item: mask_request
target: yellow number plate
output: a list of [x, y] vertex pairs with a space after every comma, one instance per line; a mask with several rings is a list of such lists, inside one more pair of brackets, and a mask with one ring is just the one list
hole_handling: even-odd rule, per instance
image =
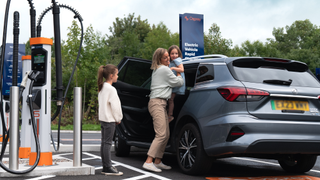
[[309, 111], [309, 106], [307, 101], [297, 101], [281, 100], [273, 100], [271, 101], [272, 109], [275, 110], [296, 110]]

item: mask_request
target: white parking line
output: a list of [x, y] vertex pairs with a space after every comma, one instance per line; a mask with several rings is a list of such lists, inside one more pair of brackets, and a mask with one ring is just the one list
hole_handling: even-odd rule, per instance
[[81, 160], [83, 161], [95, 159], [97, 158], [94, 157], [90, 157], [92, 158], [85, 158]]
[[127, 180], [135, 180], [142, 179], [150, 177], [150, 176], [145, 174], [143, 175], [142, 175], [130, 178], [124, 179]]
[[51, 178], [56, 177], [56, 175], [45, 175], [43, 176], [34, 178], [26, 179], [27, 180], [39, 180]]
[[[54, 144], [57, 145], [58, 144], [57, 141], [54, 141]], [[50, 144], [52, 144], [52, 141], [50, 141]], [[64, 145], [61, 143], [60, 141], [60, 145]]]
[[[116, 166], [122, 166], [126, 168], [140, 173], [144, 175], [141, 175], [125, 179], [123, 180], [135, 180], [144, 179], [148, 177], [152, 177], [157, 179], [166, 180], [172, 180], [165, 177], [161, 176], [160, 176], [156, 174], [145, 171], [138, 168], [136, 168], [132, 166], [118, 162], [114, 161], [111, 162]], [[90, 153], [85, 152], [82, 154], [85, 154], [89, 156], [93, 157], [97, 159], [101, 159], [101, 157]], [[94, 169], [102, 169], [102, 167], [97, 167]]]
[[232, 159], [236, 159], [249, 161], [261, 163], [272, 165], [277, 166], [281, 166], [278, 164], [269, 162], [258, 160], [246, 158], [234, 157], [232, 157]]
[[[246, 158], [232, 157], [234, 159], [243, 160], [255, 162], [267, 164], [277, 166], [281, 166], [279, 164], [275, 163], [268, 162], [259, 160], [252, 159]], [[320, 173], [320, 171], [318, 170], [314, 170], [312, 169], [310, 170], [311, 172]]]
[[73, 153], [66, 153], [62, 154], [58, 154], [55, 156], [60, 156], [73, 155]]

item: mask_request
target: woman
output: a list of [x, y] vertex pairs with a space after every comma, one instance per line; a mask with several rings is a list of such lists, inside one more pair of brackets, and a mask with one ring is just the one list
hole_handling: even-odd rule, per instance
[[[171, 167], [163, 164], [161, 160], [163, 156], [165, 149], [167, 143], [170, 135], [168, 118], [166, 110], [167, 100], [170, 99], [172, 91], [172, 87], [178, 87], [183, 85], [183, 79], [179, 73], [177, 73], [177, 76], [172, 72], [168, 66], [170, 63], [169, 55], [166, 49], [159, 48], [154, 52], [153, 56], [151, 68], [153, 70], [151, 83], [151, 87], [150, 100], [148, 105], [148, 109], [153, 119], [153, 123], [155, 132], [155, 137], [151, 145], [147, 154], [148, 156], [144, 164], [143, 163], [143, 168], [152, 171], [157, 172], [161, 172], [161, 169], [171, 169]], [[155, 160], [153, 164], [153, 159]]]

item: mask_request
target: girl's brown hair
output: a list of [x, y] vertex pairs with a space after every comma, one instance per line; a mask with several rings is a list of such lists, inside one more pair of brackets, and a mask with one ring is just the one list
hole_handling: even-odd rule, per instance
[[102, 79], [105, 78], [107, 80], [108, 80], [111, 74], [115, 74], [117, 69], [118, 68], [114, 65], [110, 64], [106, 65], [101, 65], [98, 70], [98, 92], [100, 92], [103, 86], [103, 83], [106, 82]]
[[169, 57], [171, 52], [174, 48], [175, 49], [178, 51], [178, 55], [180, 58], [184, 58], [182, 57], [182, 53], [180, 49], [177, 45], [174, 45], [170, 46], [168, 50], [169, 55]]
[[151, 68], [149, 69], [156, 70], [159, 66], [160, 64], [161, 66], [161, 59], [163, 55], [167, 52], [167, 50], [163, 48], [158, 48], [154, 53], [153, 55]]

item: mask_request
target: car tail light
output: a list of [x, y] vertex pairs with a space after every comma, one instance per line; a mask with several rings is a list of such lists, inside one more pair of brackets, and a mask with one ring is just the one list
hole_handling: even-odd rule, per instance
[[233, 127], [230, 131], [228, 136], [226, 140], [228, 142], [234, 141], [235, 140], [239, 138], [245, 134], [245, 132], [241, 129], [238, 127]]
[[242, 95], [246, 95], [247, 94], [245, 88], [241, 87], [222, 87], [218, 88], [219, 93], [227, 100], [230, 101], [235, 101], [238, 97]]
[[255, 89], [240, 87], [220, 87], [216, 89], [218, 90], [218, 91], [224, 99], [225, 99], [232, 102], [237, 101], [235, 102], [252, 101], [257, 101], [261, 99], [266, 96], [269, 96], [269, 93], [266, 91]]

